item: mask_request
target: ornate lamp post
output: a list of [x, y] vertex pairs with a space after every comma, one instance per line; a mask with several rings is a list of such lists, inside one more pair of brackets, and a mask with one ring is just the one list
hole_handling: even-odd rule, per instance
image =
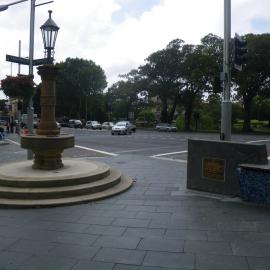
[[45, 58], [47, 58], [49, 63], [53, 63], [54, 49], [59, 28], [60, 29], [52, 19], [51, 16], [52, 12], [53, 11], [49, 10], [49, 17], [48, 19], [40, 28], [42, 32], [43, 41], [44, 45], [45, 53]]

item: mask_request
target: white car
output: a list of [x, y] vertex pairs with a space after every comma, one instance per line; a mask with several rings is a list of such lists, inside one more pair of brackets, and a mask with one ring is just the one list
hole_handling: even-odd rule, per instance
[[125, 135], [133, 133], [132, 132], [132, 127], [130, 123], [131, 122], [125, 121], [119, 121], [121, 122], [117, 122], [112, 128], [111, 133], [112, 135], [116, 134], [120, 135], [121, 134]]
[[87, 121], [85, 126], [88, 130], [89, 128], [93, 129], [97, 129], [101, 130], [102, 129], [101, 124], [97, 121]]

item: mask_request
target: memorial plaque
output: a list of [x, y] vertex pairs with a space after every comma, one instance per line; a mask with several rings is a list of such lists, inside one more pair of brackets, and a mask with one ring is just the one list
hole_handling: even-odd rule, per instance
[[216, 181], [225, 182], [225, 165], [226, 163], [224, 159], [214, 158], [203, 158], [202, 163], [202, 177], [207, 179]]

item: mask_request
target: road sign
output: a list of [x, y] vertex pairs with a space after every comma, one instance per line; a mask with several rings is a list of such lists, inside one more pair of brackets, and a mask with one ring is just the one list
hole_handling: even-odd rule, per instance
[[10, 55], [6, 55], [6, 61], [20, 64], [25, 65], [29, 65], [29, 59], [15, 56]]
[[[28, 58], [24, 58], [10, 55], [6, 55], [6, 61], [20, 64], [25, 65], [29, 65], [29, 61], [30, 62]], [[53, 63], [53, 58], [49, 59], [47, 58], [43, 58], [41, 59], [37, 59], [33, 60], [33, 66], [37, 66], [47, 64]]]
[[49, 59], [47, 58], [43, 58], [41, 59], [37, 59], [33, 60], [33, 65], [36, 66], [47, 64], [49, 64], [53, 62], [53, 58]]

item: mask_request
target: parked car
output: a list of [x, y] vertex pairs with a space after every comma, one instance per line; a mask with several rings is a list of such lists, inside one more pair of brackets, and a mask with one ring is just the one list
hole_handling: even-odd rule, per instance
[[7, 122], [8, 121], [0, 119], [0, 126], [6, 126]]
[[82, 122], [79, 120], [75, 119], [71, 119], [70, 121], [69, 119], [69, 127], [74, 128], [83, 128]]
[[106, 122], [102, 123], [102, 129], [104, 129], [111, 130], [114, 125], [114, 123], [112, 122]]
[[161, 131], [176, 132], [177, 130], [177, 128], [176, 127], [171, 125], [172, 124], [166, 123], [160, 123], [156, 125], [156, 129], [157, 131]]
[[125, 121], [119, 121], [121, 122], [117, 122], [112, 128], [111, 133], [112, 135], [116, 134], [120, 135], [121, 134], [125, 135], [133, 133], [132, 132], [132, 127], [130, 123], [131, 122]]
[[97, 121], [87, 121], [85, 127], [88, 129], [97, 129], [101, 130], [102, 129], [101, 124]]

